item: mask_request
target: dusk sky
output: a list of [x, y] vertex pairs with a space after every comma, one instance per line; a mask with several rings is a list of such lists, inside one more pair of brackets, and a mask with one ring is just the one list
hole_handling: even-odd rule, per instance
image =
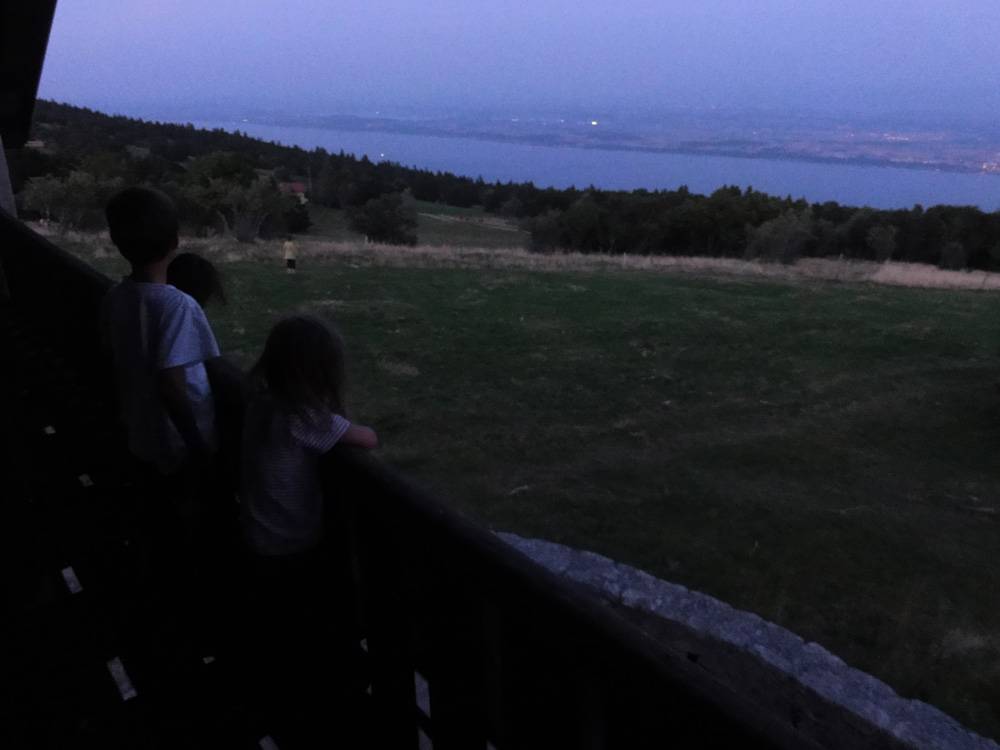
[[550, 106], [604, 109], [622, 106], [810, 110], [857, 114], [932, 111], [989, 118], [1000, 105], [1000, 7], [996, 0], [697, 0], [628, 0], [614, 5], [603, 0], [517, 0], [489, 3], [472, 0], [347, 0], [335, 3], [324, 0], [62, 0], [58, 5], [40, 96], [122, 112], [195, 108], [210, 105], [279, 109], [291, 113], [362, 111], [399, 104], [433, 107], [480, 107], [515, 112]]

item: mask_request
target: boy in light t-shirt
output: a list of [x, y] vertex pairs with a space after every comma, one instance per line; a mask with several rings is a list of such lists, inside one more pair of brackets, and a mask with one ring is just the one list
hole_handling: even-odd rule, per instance
[[127, 429], [129, 449], [138, 459], [155, 467], [163, 475], [177, 474], [187, 464], [208, 465], [217, 445], [214, 403], [204, 363], [219, 356], [218, 344], [203, 311], [195, 300], [167, 283], [167, 268], [178, 246], [178, 222], [175, 207], [165, 194], [146, 188], [129, 188], [115, 195], [107, 205], [106, 213], [112, 241], [131, 266], [131, 274], [106, 294], [102, 309], [103, 332], [112, 352], [121, 412]]

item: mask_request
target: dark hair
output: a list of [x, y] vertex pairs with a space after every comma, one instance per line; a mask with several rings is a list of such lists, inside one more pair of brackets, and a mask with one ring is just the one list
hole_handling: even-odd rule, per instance
[[142, 265], [163, 259], [177, 248], [179, 227], [176, 209], [171, 199], [160, 191], [142, 187], [131, 187], [119, 192], [109, 200], [105, 212], [112, 241], [127, 260], [134, 265]]
[[227, 304], [221, 275], [215, 266], [205, 258], [195, 253], [185, 252], [178, 255], [170, 261], [167, 271], [167, 282], [192, 297], [204, 308], [211, 299], [217, 299], [223, 304]]
[[311, 409], [328, 409], [336, 413], [344, 414], [343, 393], [346, 375], [343, 340], [337, 331], [320, 319], [310, 316], [297, 315], [283, 319], [274, 326], [268, 337], [261, 357], [251, 371], [251, 375], [262, 382], [269, 394], [292, 412], [304, 413]]

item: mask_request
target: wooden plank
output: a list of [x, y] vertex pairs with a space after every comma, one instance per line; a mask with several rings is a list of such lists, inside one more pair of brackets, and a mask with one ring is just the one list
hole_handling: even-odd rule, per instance
[[[378, 528], [378, 534], [364, 534], [359, 550], [359, 563], [371, 679], [373, 746], [416, 750], [418, 746], [418, 732], [414, 683], [414, 663], [410, 647], [409, 616], [401, 586], [403, 574], [399, 552], [402, 536], [399, 529], [390, 524]], [[357, 516], [370, 530], [369, 508], [356, 505]], [[363, 495], [354, 497], [355, 502], [365, 502]]]
[[428, 620], [432, 627], [429, 636], [429, 672], [432, 719], [432, 737], [435, 750], [482, 750], [486, 747], [487, 735], [484, 683], [485, 665], [484, 618], [482, 594], [477, 589], [481, 582], [477, 569], [455, 564], [456, 556], [450, 547], [437, 544], [433, 546], [435, 561], [432, 576], [434, 588], [428, 603], [431, 616]]

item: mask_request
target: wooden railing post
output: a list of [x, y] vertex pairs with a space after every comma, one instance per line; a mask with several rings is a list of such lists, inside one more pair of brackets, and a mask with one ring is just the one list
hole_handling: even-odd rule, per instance
[[355, 503], [354, 511], [362, 524], [369, 530], [378, 529], [378, 534], [369, 533], [359, 549], [361, 600], [365, 615], [365, 625], [371, 680], [373, 746], [399, 749], [416, 748], [418, 743], [416, 698], [414, 680], [414, 661], [410, 644], [410, 615], [403, 586], [405, 574], [400, 553], [404, 541], [402, 531], [397, 524], [383, 518], [377, 523], [372, 519], [371, 493], [355, 484], [350, 502]]
[[438, 564], [434, 566], [433, 595], [427, 603], [430, 647], [428, 673], [430, 688], [433, 745], [436, 750], [485, 750], [488, 733], [484, 691], [485, 651], [483, 601], [481, 587], [487, 584], [479, 570], [453, 565], [440, 565], [445, 559], [459, 559], [446, 547], [436, 547], [435, 552]]

